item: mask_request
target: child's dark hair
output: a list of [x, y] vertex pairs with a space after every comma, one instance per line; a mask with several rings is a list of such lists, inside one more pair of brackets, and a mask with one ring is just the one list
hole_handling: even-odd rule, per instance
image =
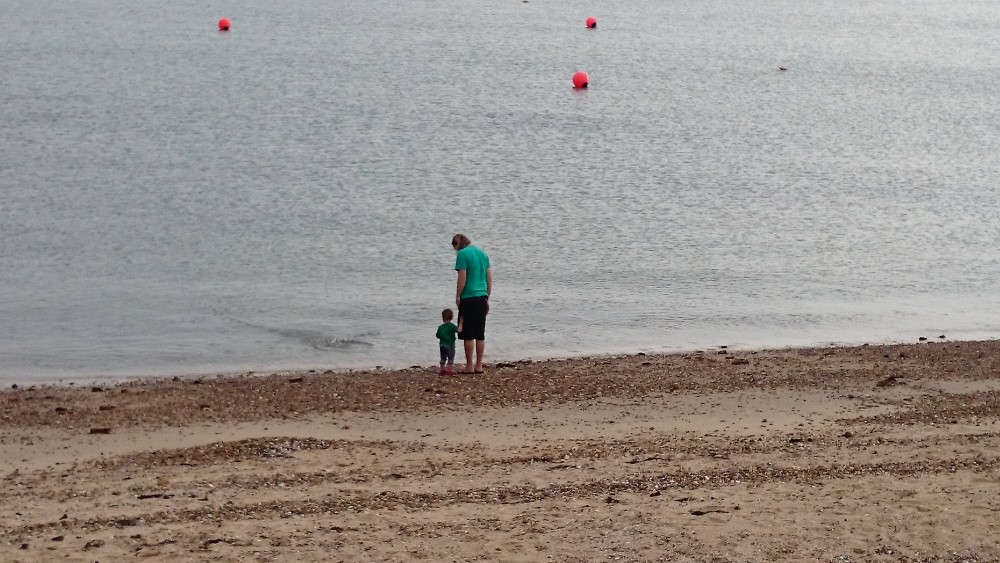
[[445, 322], [450, 322], [453, 318], [453, 311], [449, 308], [442, 310], [442, 317]]

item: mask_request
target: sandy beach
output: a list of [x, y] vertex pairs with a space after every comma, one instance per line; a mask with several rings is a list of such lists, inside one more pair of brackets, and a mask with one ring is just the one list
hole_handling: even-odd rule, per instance
[[439, 377], [432, 365], [396, 371], [321, 372], [218, 376], [57, 387], [17, 385], [0, 393], [1, 561], [118, 561], [135, 558], [168, 561], [852, 561], [1000, 561], [1000, 342], [935, 342], [914, 344], [752, 351], [716, 349], [681, 354], [598, 357], [492, 364], [479, 376]]

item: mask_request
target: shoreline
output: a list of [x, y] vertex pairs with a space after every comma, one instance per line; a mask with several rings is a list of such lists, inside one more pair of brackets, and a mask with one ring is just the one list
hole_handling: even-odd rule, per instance
[[[369, 365], [350, 367], [335, 367], [320, 365], [304, 365], [300, 367], [258, 367], [251, 369], [158, 370], [139, 375], [126, 373], [95, 375], [52, 375], [16, 377], [0, 377], [0, 389], [16, 385], [20, 387], [35, 386], [74, 386], [118, 384], [140, 381], [161, 381], [175, 378], [190, 379], [213, 377], [235, 378], [249, 376], [285, 376], [317, 373], [338, 374], [410, 371], [417, 368], [426, 369], [436, 368], [438, 364], [386, 365], [374, 363]], [[991, 333], [976, 333], [979, 338], [955, 339], [938, 336], [917, 337], [908, 341], [890, 338], [879, 340], [815, 341], [802, 344], [779, 344], [758, 346], [738, 344], [721, 344], [699, 347], [683, 347], [666, 349], [658, 351], [641, 349], [553, 355], [543, 354], [516, 357], [501, 355], [494, 358], [487, 354], [487, 365], [528, 362], [571, 361], [581, 359], [627, 357], [633, 355], [668, 356], [698, 353], [716, 353], [720, 351], [762, 353], [809, 349], [832, 349], [868, 346], [899, 346], [959, 342], [987, 342], [1000, 339]], [[456, 365], [460, 364], [463, 358], [460, 348], [456, 353]]]
[[[697, 350], [659, 353], [647, 352], [596, 354], [566, 357], [532, 358], [486, 362], [486, 374], [437, 377], [437, 364], [392, 368], [295, 369], [155, 376], [136, 376], [111, 379], [89, 378], [67, 382], [14, 382], [0, 390], [0, 394], [42, 390], [63, 391], [67, 393], [134, 388], [154, 391], [193, 384], [201, 388], [206, 384], [217, 390], [221, 390], [220, 384], [233, 384], [233, 392], [242, 392], [258, 383], [266, 385], [281, 384], [289, 380], [317, 382], [328, 386], [324, 380], [330, 380], [329, 385], [347, 385], [362, 384], [370, 388], [383, 384], [390, 388], [393, 384], [415, 381], [414, 377], [434, 377], [430, 380], [466, 384], [471, 387], [486, 388], [491, 387], [491, 376], [500, 376], [502, 381], [509, 382], [511, 375], [523, 370], [531, 374], [552, 371], [559, 373], [588, 371], [605, 366], [636, 370], [636, 375], [645, 375], [654, 370], [677, 370], [705, 360], [724, 363], [727, 368], [751, 364], [750, 360], [767, 358], [824, 357], [838, 355], [861, 357], [879, 367], [879, 354], [898, 353], [905, 357], [930, 351], [931, 356], [949, 348], [977, 348], [996, 349], [1000, 355], [1000, 339], [959, 341], [929, 339], [925, 342], [843, 345], [733, 349], [725, 345]], [[674, 388], [691, 389], [691, 383], [674, 382]], [[800, 384], [813, 385], [820, 383], [811, 378]], [[798, 385], [793, 381], [782, 380], [781, 385]], [[740, 387], [744, 385], [728, 381], [724, 385]], [[766, 380], [756, 380], [754, 384], [765, 384]], [[886, 365], [877, 371], [886, 371]]]
[[117, 560], [138, 556], [154, 560], [303, 561], [439, 561], [790, 561], [1000, 562], [1000, 340], [762, 350], [730, 350], [497, 362], [481, 376], [440, 377], [430, 368], [339, 373], [310, 372], [138, 380], [115, 384], [5, 389], [0, 397], [0, 560]]

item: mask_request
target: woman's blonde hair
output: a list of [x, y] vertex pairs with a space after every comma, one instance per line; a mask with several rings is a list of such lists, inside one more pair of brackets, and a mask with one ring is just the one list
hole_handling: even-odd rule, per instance
[[460, 233], [453, 236], [452, 242], [452, 246], [459, 250], [471, 245], [471, 240], [465, 235]]

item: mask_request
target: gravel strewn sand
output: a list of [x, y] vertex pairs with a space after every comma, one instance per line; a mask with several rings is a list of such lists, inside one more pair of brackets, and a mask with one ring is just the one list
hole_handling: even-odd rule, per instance
[[1000, 561], [1000, 341], [754, 351], [709, 350], [698, 353], [504, 363], [488, 367], [486, 375], [441, 378], [430, 368], [390, 371], [306, 373], [177, 379], [82, 387], [20, 387], [0, 393], [1, 561], [115, 561], [134, 558], [180, 561]]

